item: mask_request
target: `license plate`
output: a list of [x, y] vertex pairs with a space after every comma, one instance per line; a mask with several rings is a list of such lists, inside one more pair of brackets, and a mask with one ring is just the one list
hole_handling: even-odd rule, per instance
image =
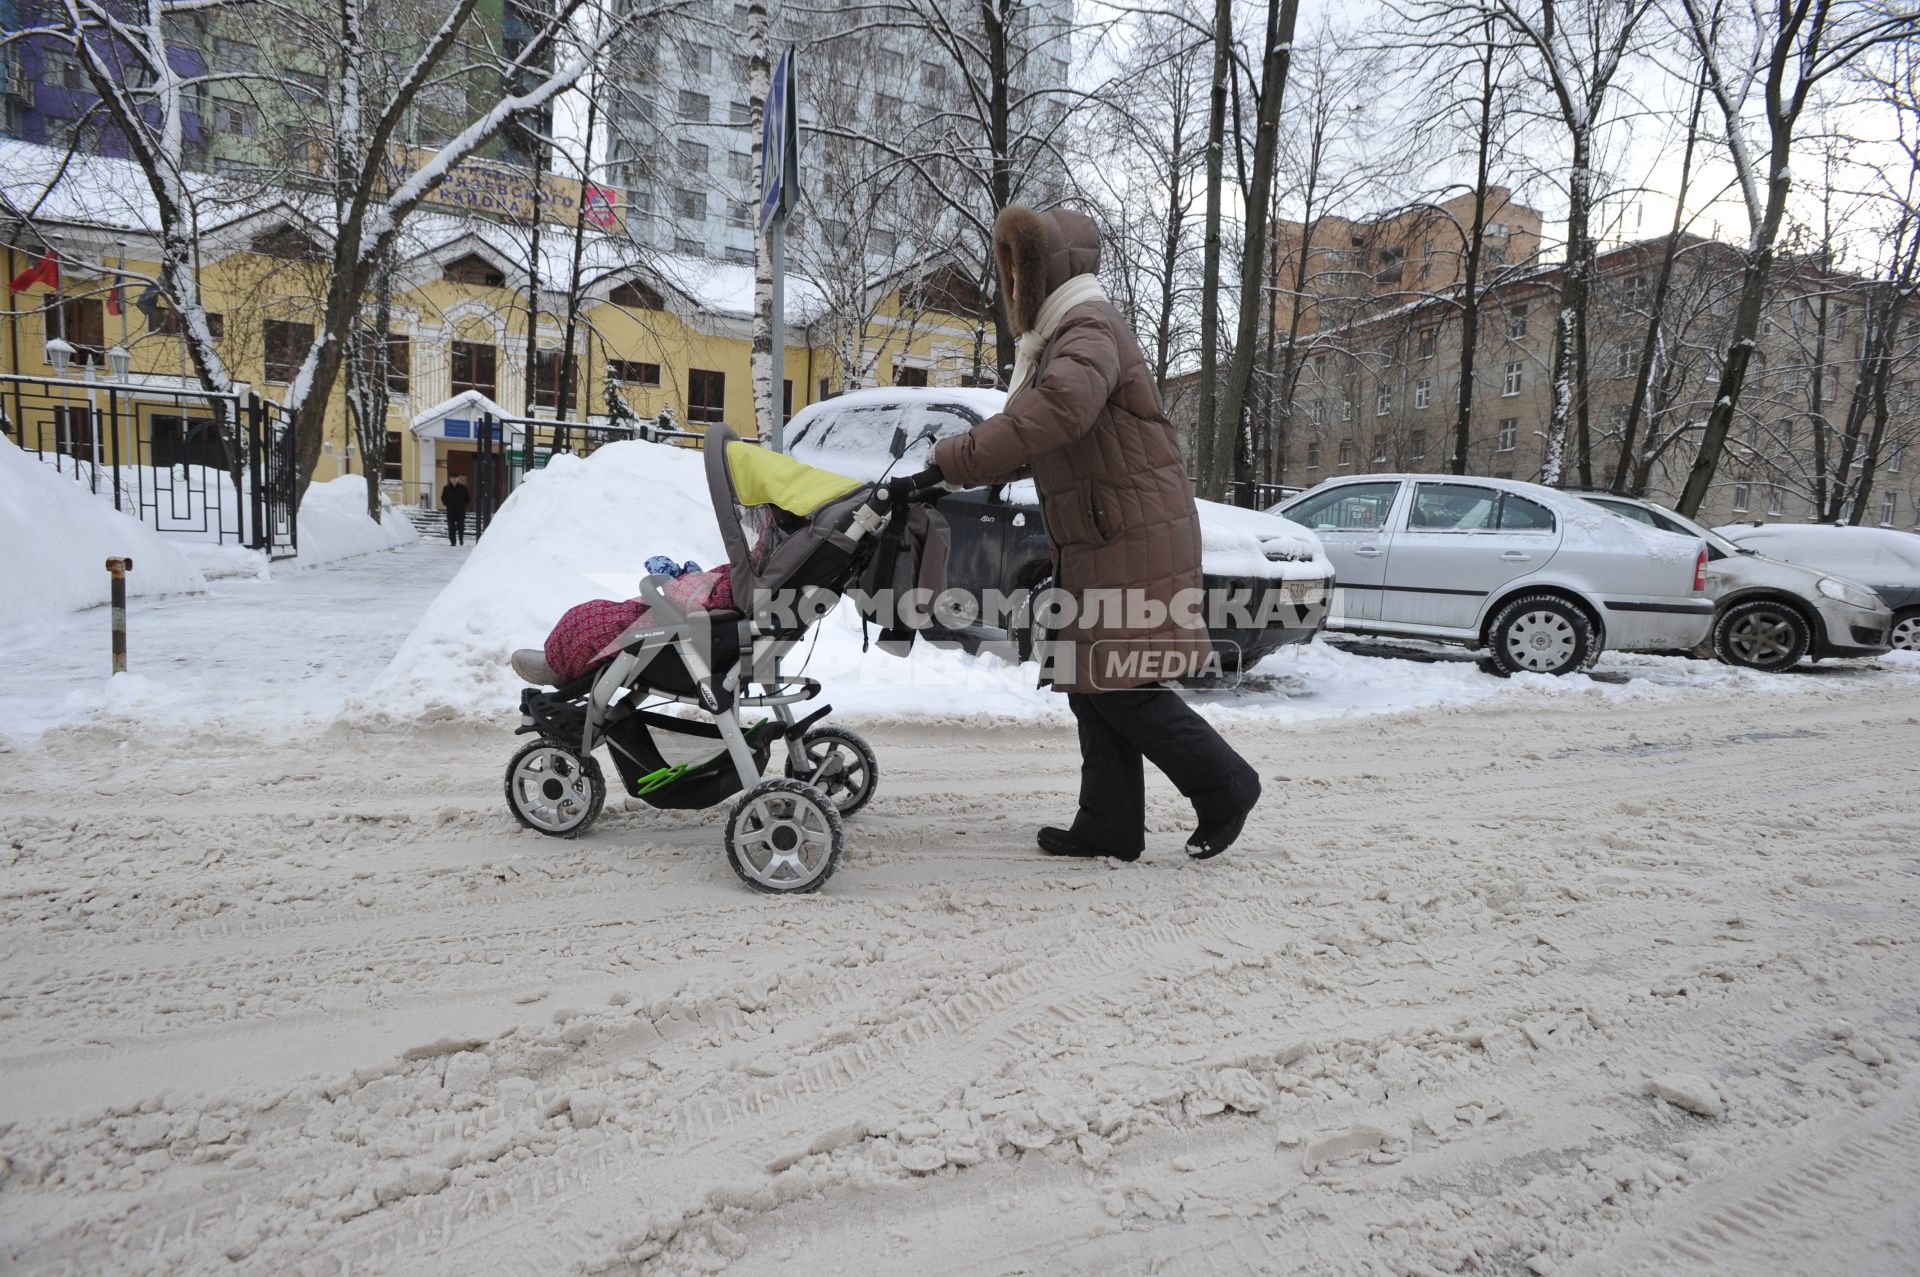
[[1289, 582], [1287, 588], [1287, 594], [1290, 602], [1296, 604], [1302, 604], [1318, 597], [1319, 587], [1317, 583], [1311, 582]]

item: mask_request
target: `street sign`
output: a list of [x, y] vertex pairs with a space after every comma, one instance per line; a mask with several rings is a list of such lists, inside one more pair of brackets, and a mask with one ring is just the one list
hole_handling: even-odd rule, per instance
[[791, 47], [782, 53], [773, 73], [763, 117], [761, 194], [758, 225], [763, 234], [776, 217], [783, 220], [798, 196], [798, 148], [797, 105], [794, 51]]

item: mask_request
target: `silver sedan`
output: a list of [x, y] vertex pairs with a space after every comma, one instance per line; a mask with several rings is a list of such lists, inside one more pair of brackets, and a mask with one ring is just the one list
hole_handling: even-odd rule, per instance
[[1274, 507], [1275, 511], [1317, 533], [1334, 566], [1336, 591], [1328, 629], [1444, 640], [1488, 649], [1497, 667], [1507, 672], [1569, 673], [1592, 664], [1603, 650], [1690, 650], [1705, 640], [1715, 609], [1706, 591], [1706, 546], [1699, 538], [1679, 536], [1628, 522], [1558, 490], [1511, 480], [1426, 474], [1375, 474], [1334, 479]]

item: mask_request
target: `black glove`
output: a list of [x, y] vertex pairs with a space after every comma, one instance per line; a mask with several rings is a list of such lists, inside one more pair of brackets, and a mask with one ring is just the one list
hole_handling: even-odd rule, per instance
[[891, 479], [885, 484], [890, 503], [902, 503], [918, 497], [923, 497], [936, 491], [944, 481], [944, 475], [939, 466], [931, 464], [914, 475]]

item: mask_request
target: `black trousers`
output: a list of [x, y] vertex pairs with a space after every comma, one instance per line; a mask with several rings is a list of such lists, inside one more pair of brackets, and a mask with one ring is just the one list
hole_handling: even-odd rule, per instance
[[446, 514], [448, 534], [450, 544], [459, 544], [464, 542], [465, 522], [465, 509], [457, 511], [448, 507]]
[[1093, 693], [1068, 693], [1069, 706], [1077, 720], [1082, 759], [1079, 807], [1071, 832], [1085, 841], [1121, 853], [1144, 850], [1144, 761], [1152, 761], [1193, 804], [1201, 820], [1233, 811], [1258, 785], [1257, 772], [1203, 719], [1172, 690], [1150, 687]]

